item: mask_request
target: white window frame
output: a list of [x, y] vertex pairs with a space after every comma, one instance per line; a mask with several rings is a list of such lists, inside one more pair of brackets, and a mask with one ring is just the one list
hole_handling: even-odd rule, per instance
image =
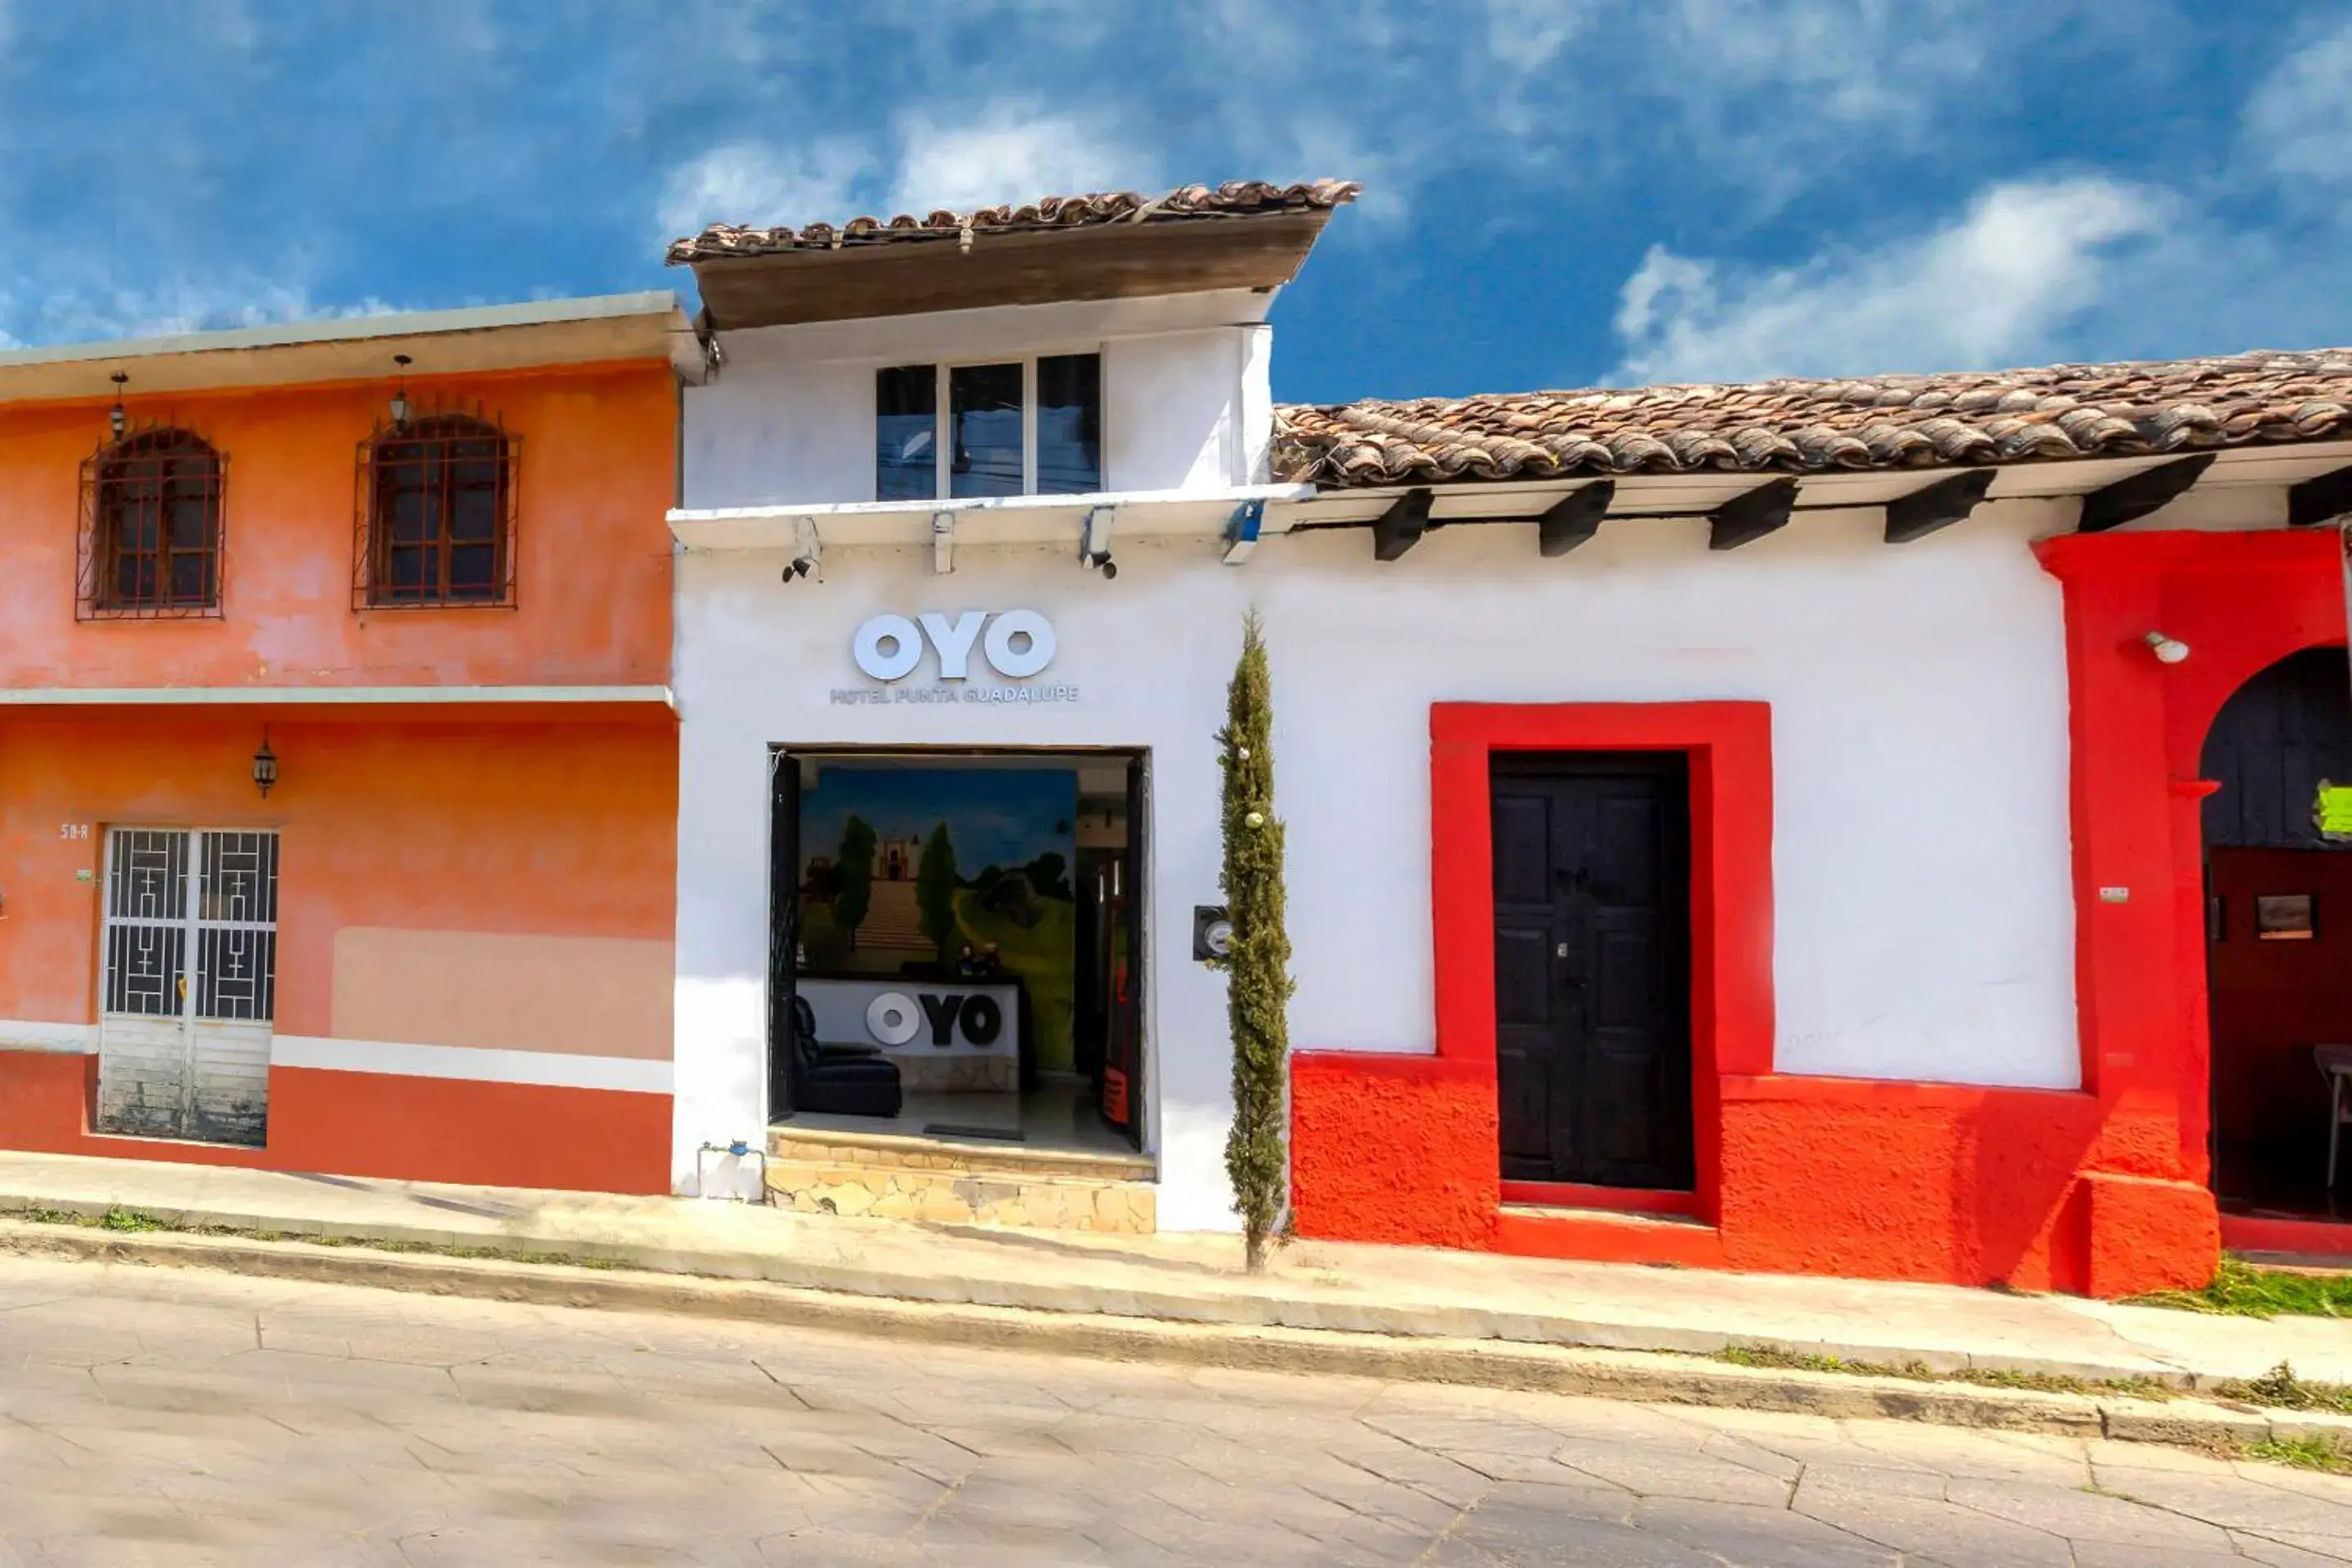
[[[1109, 443], [1107, 392], [1103, 372], [1108, 356], [1102, 344], [1046, 349], [1021, 354], [982, 355], [934, 361], [934, 495], [920, 505], [950, 499], [952, 452], [951, 371], [1018, 363], [1021, 369], [1023, 447], [1021, 496], [1037, 495], [1037, 466], [1039, 361], [1043, 358], [1091, 354], [1097, 359], [1097, 494], [1113, 489], [1108, 464]], [[873, 437], [867, 442], [868, 450], [878, 449], [880, 415], [877, 398], [868, 416], [875, 421]], [[907, 362], [893, 362], [876, 365], [875, 374], [886, 370], [917, 368]], [[880, 499], [877, 475], [875, 499]]]

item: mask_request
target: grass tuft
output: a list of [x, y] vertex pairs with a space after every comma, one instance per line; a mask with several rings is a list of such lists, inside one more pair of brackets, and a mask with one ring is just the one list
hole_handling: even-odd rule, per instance
[[2250, 1445], [2242, 1452], [2246, 1458], [2295, 1468], [2337, 1474], [2352, 1474], [2352, 1454], [2324, 1436], [2311, 1436], [2297, 1437], [2270, 1439]]
[[2157, 1306], [2214, 1314], [2235, 1315], [2265, 1319], [2280, 1315], [2352, 1317], [2352, 1275], [2315, 1273], [2257, 1267], [2234, 1257], [2225, 1257], [2212, 1280], [2200, 1289], [2159, 1291], [2126, 1299], [2128, 1304]]
[[2164, 1400], [2177, 1396], [2178, 1389], [2151, 1378], [2094, 1380], [2067, 1375], [1994, 1368], [1965, 1368], [1942, 1372], [1923, 1363], [1885, 1363], [1794, 1351], [1775, 1344], [1731, 1344], [1714, 1358], [1740, 1366], [1905, 1379], [1918, 1382], [1944, 1382], [2036, 1392]]
[[290, 1241], [333, 1247], [347, 1247], [397, 1254], [422, 1254], [467, 1259], [497, 1260], [543, 1265], [560, 1265], [604, 1270], [628, 1267], [610, 1258], [547, 1251], [527, 1251], [488, 1246], [449, 1245], [408, 1238], [378, 1238], [336, 1234], [289, 1234], [275, 1230], [214, 1224], [181, 1226], [143, 1211], [115, 1205], [97, 1216], [66, 1209], [34, 1206], [9, 1212], [7, 1217], [36, 1224], [67, 1226], [129, 1233], [165, 1232], [268, 1243]]
[[2283, 1361], [2267, 1373], [2254, 1379], [2232, 1380], [2218, 1384], [2214, 1391], [2219, 1395], [2272, 1408], [2352, 1415], [2352, 1385], [2301, 1379], [2288, 1362]]

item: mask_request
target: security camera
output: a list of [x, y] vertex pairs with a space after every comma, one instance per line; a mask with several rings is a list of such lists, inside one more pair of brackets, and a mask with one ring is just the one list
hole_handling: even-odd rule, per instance
[[803, 517], [794, 521], [795, 554], [782, 573], [782, 580], [788, 584], [798, 578], [807, 578], [818, 569], [822, 545], [814, 519]]
[[1100, 571], [1105, 579], [1116, 578], [1117, 571], [1111, 556], [1111, 537], [1116, 510], [1108, 506], [1090, 508], [1084, 520], [1078, 556], [1082, 568]]

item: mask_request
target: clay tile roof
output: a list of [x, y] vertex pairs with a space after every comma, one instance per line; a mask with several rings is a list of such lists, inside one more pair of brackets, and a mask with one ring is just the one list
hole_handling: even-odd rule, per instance
[[1050, 196], [1019, 205], [1003, 205], [964, 213], [939, 209], [923, 216], [902, 214], [885, 219], [859, 216], [837, 226], [825, 223], [761, 228], [714, 224], [697, 236], [672, 241], [667, 251], [667, 265], [911, 241], [952, 239], [968, 231], [977, 235], [1065, 230], [1114, 224], [1234, 218], [1333, 208], [1354, 200], [1361, 187], [1351, 182], [1319, 180], [1284, 186], [1253, 180], [1188, 185], [1155, 197], [1130, 191]]
[[1276, 410], [1275, 477], [1337, 487], [1704, 471], [1805, 473], [2161, 454], [2249, 444], [2352, 438], [2352, 348], [2294, 353], [2254, 352], [2231, 357], [1825, 381], [1784, 379], [1746, 384], [1678, 385], [1285, 406]]

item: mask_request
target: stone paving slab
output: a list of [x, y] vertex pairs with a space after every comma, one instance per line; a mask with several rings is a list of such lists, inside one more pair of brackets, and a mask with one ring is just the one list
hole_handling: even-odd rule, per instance
[[1407, 1564], [1464, 1568], [1580, 1562], [1662, 1565], [2126, 1564], [2273, 1563], [2305, 1568], [2352, 1563], [2352, 1479], [2101, 1440], [1325, 1377], [1118, 1364], [866, 1340], [762, 1325], [379, 1291], [289, 1281], [0, 1258], [0, 1566], [325, 1563], [390, 1568], [483, 1563], [1112, 1565]]
[[734, 1203], [426, 1184], [75, 1157], [0, 1152], [0, 1209], [131, 1207], [184, 1224], [599, 1257], [641, 1268], [891, 1299], [1213, 1323], [1707, 1353], [1735, 1342], [1763, 1342], [1859, 1360], [2055, 1373], [2095, 1378], [2154, 1376], [2183, 1384], [2257, 1374], [2287, 1359], [2306, 1377], [2352, 1383], [2352, 1321], [2314, 1319], [2245, 1320], [2034, 1295], [1912, 1284], [1674, 1270], [1312, 1241], [1280, 1249], [1267, 1275], [1244, 1274], [1236, 1237], [1210, 1235], [1114, 1236], [1038, 1232], [804, 1215]]

